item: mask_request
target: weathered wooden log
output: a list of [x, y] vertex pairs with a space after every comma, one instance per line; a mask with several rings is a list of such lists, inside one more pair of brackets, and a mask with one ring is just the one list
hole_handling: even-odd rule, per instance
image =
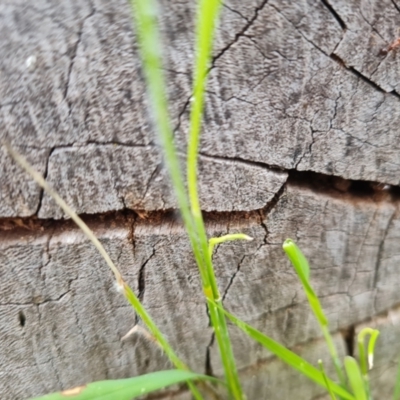
[[[328, 355], [295, 273], [280, 248], [286, 237], [293, 237], [310, 260], [312, 281], [331, 323], [331, 328], [342, 355], [351, 352], [351, 334], [373, 317], [383, 332], [377, 351], [375, 393], [385, 393], [394, 380], [398, 326], [392, 322], [400, 302], [399, 247], [400, 218], [399, 209], [400, 124], [398, 24], [400, 3], [395, 0], [362, 2], [337, 0], [270, 1], [224, 2], [208, 87], [200, 160], [200, 201], [210, 236], [243, 231], [255, 239], [250, 243], [237, 242], [220, 245], [215, 253], [216, 272], [226, 308], [313, 362]], [[128, 1], [94, 1], [0, 2], [0, 140], [6, 139], [21, 152], [91, 226], [179, 355], [196, 371], [220, 375], [222, 370], [200, 287], [199, 276], [179, 216], [151, 122]], [[114, 286], [111, 274], [88, 240], [2, 149], [0, 164], [0, 399], [21, 399], [101, 379], [127, 377], [171, 366], [165, 356], [144, 334], [137, 333], [121, 341], [125, 334], [140, 322]], [[192, 77], [195, 2], [161, 1], [160, 12], [170, 110], [179, 153], [184, 162]], [[241, 376], [249, 399], [321, 399], [324, 391], [287, 368], [232, 326], [230, 330]], [[160, 398], [189, 398], [184, 388], [161, 393]]]

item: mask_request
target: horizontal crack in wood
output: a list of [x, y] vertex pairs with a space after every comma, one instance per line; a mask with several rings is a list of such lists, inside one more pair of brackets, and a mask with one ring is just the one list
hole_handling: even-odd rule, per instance
[[[289, 178], [280, 191], [289, 184], [290, 185], [303, 188], [319, 194], [342, 199], [350, 203], [355, 201], [380, 202], [386, 202], [396, 204], [400, 202], [400, 188], [396, 186], [386, 185], [378, 182], [366, 181], [348, 180], [333, 176], [307, 171], [288, 170]], [[172, 221], [177, 219], [177, 211], [173, 209], [154, 211], [125, 209], [120, 211], [109, 211], [104, 213], [90, 214], [81, 214], [80, 217], [90, 226], [94, 228], [108, 222], [121, 226], [126, 225], [128, 219], [144, 219], [150, 223], [160, 223], [166, 221]], [[0, 218], [0, 231], [19, 231], [44, 232], [50, 229], [56, 229], [67, 230], [76, 227], [72, 220], [46, 219], [41, 219], [36, 216], [29, 217]], [[205, 222], [222, 222], [230, 219], [243, 220], [258, 220], [261, 211], [265, 216], [277, 202], [273, 199], [262, 208], [250, 211], [219, 211], [203, 212]]]

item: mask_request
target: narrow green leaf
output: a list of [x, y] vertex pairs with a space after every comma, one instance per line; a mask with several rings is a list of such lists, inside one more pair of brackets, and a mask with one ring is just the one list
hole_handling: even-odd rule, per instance
[[303, 254], [297, 246], [294, 241], [290, 239], [286, 239], [283, 245], [284, 249], [292, 263], [295, 267], [296, 271], [300, 277], [301, 280], [303, 281], [309, 282], [310, 274], [310, 268], [307, 260]]
[[108, 380], [96, 382], [85, 385], [61, 392], [56, 393], [35, 398], [30, 400], [131, 400], [135, 398], [158, 390], [171, 385], [191, 380], [211, 380], [215, 382], [223, 383], [217, 379], [187, 371], [179, 370], [168, 370], [151, 373], [133, 378], [114, 380]]
[[[187, 154], [187, 185], [191, 211], [200, 247], [204, 256], [204, 263], [197, 260], [201, 275], [203, 288], [206, 297], [219, 301], [220, 296], [212, 263], [211, 254], [209, 254], [209, 245], [200, 206], [197, 181], [198, 155], [203, 114], [207, 75], [210, 68], [214, 36], [219, 14], [222, 4], [222, 0], [199, 0], [197, 13], [196, 30], [195, 60], [193, 94], [191, 101], [190, 120]], [[241, 400], [245, 397], [242, 391], [224, 314], [217, 309], [210, 308], [210, 317], [219, 349], [230, 399]]]
[[355, 396], [356, 400], [367, 400], [367, 395], [363, 378], [359, 367], [356, 360], [352, 357], [346, 355], [344, 363], [347, 375], [352, 389]]
[[399, 400], [400, 398], [400, 359], [398, 363], [398, 368], [397, 373], [395, 386], [393, 396], [393, 400]]
[[345, 379], [341, 362], [338, 356], [336, 348], [328, 328], [328, 321], [325, 315], [319, 300], [309, 281], [310, 268], [306, 258], [294, 242], [292, 239], [286, 239], [283, 245], [283, 248], [294, 267], [299, 278], [302, 284], [311, 308], [319, 324], [325, 339], [339, 379], [343, 387], [345, 387]]
[[320, 367], [320, 370], [323, 376], [328, 392], [331, 398], [331, 400], [336, 400], [336, 397], [330, 386], [329, 380], [324, 369], [323, 363], [322, 360], [318, 360], [318, 363]]
[[220, 244], [224, 243], [228, 241], [242, 240], [251, 241], [254, 239], [249, 236], [241, 233], [236, 233], [238, 234], [229, 234], [219, 237], [214, 237], [209, 239], [209, 252], [210, 256], [212, 256], [214, 247], [218, 244]]
[[[232, 321], [236, 325], [250, 337], [262, 345], [286, 363], [307, 377], [311, 380], [329, 390], [323, 375], [318, 369], [299, 356], [256, 329], [247, 324], [225, 310], [223, 310], [228, 319]], [[339, 385], [328, 378], [326, 378], [332, 391], [342, 398], [345, 399], [354, 400], [354, 397]]]
[[[165, 162], [178, 203], [184, 224], [189, 237], [195, 258], [200, 270], [201, 279], [209, 285], [206, 271], [204, 266], [207, 258], [207, 240], [203, 239], [206, 251], [202, 250], [199, 240], [199, 233], [192, 216], [183, 178], [182, 171], [175, 146], [172, 127], [168, 111], [167, 95], [162, 65], [161, 39], [158, 27], [158, 3], [154, 0], [130, 0], [132, 8], [145, 78], [147, 90], [153, 117], [159, 140], [163, 150]], [[197, 400], [203, 398], [193, 384], [189, 383], [192, 392]]]
[[312, 309], [318, 321], [322, 325], [327, 326], [328, 322], [321, 306], [318, 298], [310, 284], [309, 280], [310, 270], [309, 265], [305, 257], [301, 251], [294, 242], [294, 241], [290, 239], [286, 239], [283, 245], [284, 250], [291, 262], [294, 267], [297, 274], [303, 286], [309, 302]]
[[[118, 286], [121, 290], [126, 298], [140, 317], [145, 323], [149, 330], [171, 361], [175, 367], [184, 370], [188, 370], [188, 367], [181, 361], [160, 331], [148, 313], [130, 287], [124, 281], [118, 269], [113, 262], [101, 243], [86, 224], [49, 185], [39, 173], [29, 164], [25, 158], [18, 153], [7, 143], [4, 145], [11, 155], [32, 177], [56, 202], [63, 210], [77, 225], [86, 235], [91, 241], [102, 256], [114, 274]], [[189, 386], [197, 400], [203, 399], [198, 390], [193, 384], [189, 382]]]
[[[360, 365], [362, 374], [366, 377], [369, 369], [372, 369], [373, 365], [374, 350], [377, 338], [379, 335], [379, 331], [371, 328], [365, 327], [367, 328], [362, 329], [358, 335], [357, 340], [358, 344], [359, 352]], [[368, 343], [367, 357], [366, 357], [365, 346], [365, 338], [369, 335], [370, 337]], [[368, 368], [367, 365], [367, 359], [368, 357]]]
[[368, 361], [369, 369], [371, 369], [373, 368], [373, 364], [374, 352], [376, 341], [380, 333], [378, 330], [373, 330], [368, 345]]

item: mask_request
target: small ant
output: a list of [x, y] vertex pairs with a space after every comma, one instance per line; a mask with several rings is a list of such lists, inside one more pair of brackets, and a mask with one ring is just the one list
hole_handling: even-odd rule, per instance
[[395, 49], [400, 46], [400, 38], [399, 38], [394, 41], [386, 48], [381, 49], [379, 54], [382, 55], [386, 55], [391, 51]]

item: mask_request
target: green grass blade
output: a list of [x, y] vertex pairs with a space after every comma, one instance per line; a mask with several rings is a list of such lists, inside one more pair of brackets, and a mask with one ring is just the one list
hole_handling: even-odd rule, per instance
[[[283, 245], [283, 247], [288, 256], [295, 268], [297, 273], [303, 284], [308, 288], [309, 284], [310, 274], [310, 269], [309, 264], [306, 258], [294, 242], [294, 241], [290, 239], [286, 239]], [[311, 286], [308, 290], [312, 290]]]
[[286, 239], [283, 245], [284, 250], [295, 269], [296, 272], [302, 284], [311, 308], [319, 324], [325, 339], [338, 376], [342, 386], [345, 386], [345, 378], [342, 369], [342, 365], [338, 356], [337, 351], [329, 331], [328, 325], [328, 321], [325, 315], [319, 300], [309, 281], [310, 273], [310, 268], [307, 260], [301, 251], [294, 242], [292, 239]]
[[320, 325], [327, 326], [328, 322], [321, 306], [318, 298], [310, 284], [309, 279], [310, 273], [310, 269], [307, 260], [303, 254], [294, 242], [294, 241], [290, 239], [286, 239], [283, 245], [284, 250], [291, 262], [294, 267], [297, 274], [303, 286], [309, 302], [312, 309]]
[[[130, 287], [124, 281], [118, 269], [111, 259], [101, 243], [85, 223], [65, 202], [48, 184], [40, 174], [29, 164], [25, 158], [12, 149], [10, 145], [4, 144], [11, 155], [32, 177], [56, 202], [63, 210], [77, 225], [86, 235], [91, 241], [102, 256], [114, 274], [117, 285], [125, 297], [132, 306], [137, 314], [144, 322], [157, 343], [163, 350], [175, 367], [179, 369], [188, 370], [188, 368], [183, 361], [182, 362], [162, 334]], [[202, 399], [201, 395], [192, 383], [188, 383], [196, 399]]]
[[195, 50], [196, 58], [194, 74], [194, 83], [193, 96], [191, 106], [189, 139], [188, 143], [187, 166], [188, 189], [191, 206], [191, 211], [195, 218], [201, 218], [201, 214], [197, 183], [197, 173], [198, 151], [202, 119], [203, 115], [205, 89], [207, 81], [207, 75], [210, 65], [213, 40], [215, 28], [217, 21], [221, 4], [220, 0], [200, 0], [198, 8], [196, 31], [196, 48]]
[[[196, 46], [195, 51], [196, 57], [194, 73], [194, 86], [191, 106], [187, 161], [187, 174], [188, 190], [191, 212], [202, 253], [205, 257], [199, 268], [206, 271], [205, 276], [202, 277], [204, 291], [206, 298], [220, 302], [220, 297], [212, 264], [212, 259], [209, 251], [207, 237], [200, 207], [197, 177], [198, 152], [204, 105], [204, 97], [208, 71], [209, 71], [215, 27], [218, 19], [221, 4], [221, 0], [199, 0], [196, 28]], [[232, 397], [238, 400], [242, 399], [243, 395], [236, 367], [226, 322], [225, 316], [218, 308], [210, 307], [210, 316], [220, 353], [229, 392]]]
[[96, 382], [85, 385], [61, 392], [34, 398], [30, 400], [123, 400], [131, 400], [137, 397], [153, 392], [171, 385], [191, 380], [211, 380], [215, 382], [224, 383], [216, 379], [189, 371], [175, 370], [166, 370], [147, 374], [132, 378], [115, 380], [108, 380]]
[[[210, 59], [214, 28], [220, 6], [219, 0], [204, 0], [200, 2], [197, 30], [197, 52], [199, 56], [196, 63], [195, 71], [194, 108], [191, 115], [191, 132], [189, 136], [188, 161], [188, 191], [192, 194], [190, 208], [186, 195], [173, 140], [172, 132], [168, 114], [164, 80], [162, 72], [161, 52], [159, 46], [160, 38], [157, 26], [156, 2], [152, 0], [130, 0], [133, 7], [137, 31], [150, 100], [152, 107], [156, 126], [164, 152], [166, 163], [178, 201], [179, 206], [200, 272], [204, 294], [209, 299], [218, 299], [218, 294], [213, 290], [215, 279], [211, 283], [210, 272], [212, 268], [211, 258], [208, 253], [208, 243], [204, 225], [201, 215], [197, 190], [197, 166], [198, 144], [203, 107], [206, 76], [208, 60]], [[235, 398], [240, 399], [241, 392], [224, 315], [218, 310], [210, 310], [210, 315], [219, 347], [230, 392], [235, 391], [239, 393]]]
[[372, 369], [373, 367], [373, 363], [374, 353], [376, 341], [380, 333], [378, 330], [374, 330], [373, 328], [368, 345], [368, 361], [369, 369]]
[[212, 255], [214, 247], [219, 244], [225, 243], [225, 242], [229, 241], [242, 240], [251, 241], [254, 239], [247, 235], [239, 233], [235, 234], [229, 234], [219, 237], [214, 237], [209, 239], [209, 254]]
[[[132, 7], [141, 55], [148, 93], [158, 136], [163, 149], [166, 165], [179, 206], [184, 224], [187, 231], [196, 261], [199, 267], [204, 292], [206, 297], [211, 295], [210, 284], [206, 267], [208, 257], [207, 241], [203, 236], [205, 235], [204, 228], [199, 233], [199, 228], [193, 219], [189, 204], [173, 138], [173, 134], [168, 112], [165, 82], [162, 67], [162, 55], [160, 45], [161, 41], [157, 21], [157, 2], [153, 0], [131, 0]], [[201, 245], [201, 238], [205, 244]]]
[[330, 386], [329, 380], [324, 369], [322, 360], [318, 360], [318, 363], [320, 367], [320, 370], [323, 376], [328, 392], [331, 398], [331, 400], [336, 400], [336, 397]]
[[236, 325], [251, 338], [259, 343], [264, 347], [270, 351], [287, 364], [301, 373], [316, 383], [322, 386], [327, 390], [329, 389], [326, 383], [326, 379], [329, 383], [331, 390], [343, 399], [354, 400], [354, 396], [352, 395], [339, 385], [328, 378], [324, 378], [323, 374], [319, 370], [302, 358], [285, 347], [251, 326], [242, 321], [233, 315], [224, 310], [224, 312], [228, 319], [232, 321]]
[[[377, 339], [379, 335], [379, 331], [371, 328], [366, 327], [360, 331], [357, 338], [359, 353], [360, 366], [363, 376], [367, 378], [368, 374], [368, 370], [372, 369], [373, 365], [374, 350]], [[365, 338], [369, 335], [367, 355], [365, 349]], [[367, 364], [367, 358], [368, 360], [368, 367]]]
[[395, 387], [394, 386], [393, 400], [399, 400], [400, 398], [400, 359], [398, 363], [398, 367], [397, 371]]
[[356, 360], [352, 357], [346, 355], [344, 363], [349, 382], [355, 396], [356, 400], [367, 400], [367, 395], [363, 378], [359, 367]]
[[[167, 101], [162, 63], [161, 41], [157, 22], [158, 12], [158, 3], [154, 0], [130, 0], [131, 2], [143, 66], [143, 70], [146, 78], [147, 88], [149, 98], [156, 130], [163, 150], [166, 166], [171, 180], [185, 226], [189, 236], [196, 260], [200, 264], [204, 263], [205, 256], [201, 253], [201, 249], [198, 243], [198, 239], [191, 214], [180, 165], [173, 139], [173, 133], [168, 113]], [[204, 275], [205, 271], [200, 271]]]

